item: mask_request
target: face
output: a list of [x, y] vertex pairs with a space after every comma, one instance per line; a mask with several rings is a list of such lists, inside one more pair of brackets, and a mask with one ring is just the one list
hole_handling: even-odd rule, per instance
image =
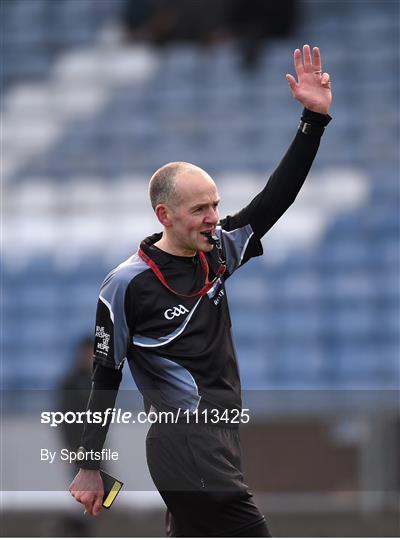
[[170, 210], [171, 226], [167, 227], [169, 240], [181, 254], [191, 256], [198, 251], [210, 251], [214, 248], [208, 241], [204, 233], [214, 234], [216, 226], [219, 220], [218, 205], [220, 200], [216, 185], [210, 176], [202, 170], [193, 168], [179, 173], [176, 182], [178, 197], [177, 201]]

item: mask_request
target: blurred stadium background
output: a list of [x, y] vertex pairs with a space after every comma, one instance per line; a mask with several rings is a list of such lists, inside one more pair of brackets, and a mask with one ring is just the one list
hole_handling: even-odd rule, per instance
[[[240, 209], [263, 185], [295, 134], [301, 108], [291, 97], [284, 74], [292, 71], [292, 50], [306, 42], [320, 47], [334, 86], [333, 122], [326, 131], [312, 172], [295, 204], [264, 240], [265, 254], [233, 277], [228, 288], [246, 403], [251, 404], [252, 422], [243, 428], [243, 452], [248, 481], [268, 518], [274, 536], [399, 536], [400, 436], [399, 413], [399, 2], [390, 0], [298, 1], [275, 2], [207, 0], [1, 0], [2, 317], [2, 515], [4, 536], [47, 536], [93, 534], [99, 536], [163, 536], [163, 507], [159, 496], [136, 481], [146, 468], [143, 460], [144, 432], [138, 437], [112, 429], [111, 440], [129, 450], [114, 472], [124, 480], [127, 488], [114, 508], [86, 527], [76, 517], [80, 510], [64, 490], [73, 471], [58, 465], [41, 468], [36, 448], [61, 445], [55, 429], [41, 430], [38, 412], [55, 400], [54, 393], [71, 370], [76, 343], [93, 330], [98, 288], [108, 271], [135, 251], [140, 238], [159, 229], [147, 200], [147, 179], [165, 161], [192, 161], [207, 170], [217, 182], [222, 198], [221, 215]], [[60, 479], [43, 488], [35, 475]], [[133, 388], [128, 373], [123, 387]]]

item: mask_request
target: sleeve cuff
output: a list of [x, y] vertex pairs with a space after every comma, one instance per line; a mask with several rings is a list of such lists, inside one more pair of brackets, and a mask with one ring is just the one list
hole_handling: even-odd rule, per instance
[[75, 463], [79, 468], [91, 470], [96, 470], [100, 469], [101, 461], [100, 459], [95, 459], [95, 452], [91, 450], [87, 450], [85, 447], [81, 446], [77, 449], [77, 457]]
[[100, 463], [96, 462], [97, 463], [92, 462], [88, 462], [86, 461], [81, 463], [80, 462], [75, 464], [81, 469], [86, 470], [100, 470]]
[[330, 115], [328, 114], [317, 113], [306, 108], [304, 108], [302, 113], [301, 120], [309, 124], [318, 126], [323, 127], [327, 126], [332, 119]]

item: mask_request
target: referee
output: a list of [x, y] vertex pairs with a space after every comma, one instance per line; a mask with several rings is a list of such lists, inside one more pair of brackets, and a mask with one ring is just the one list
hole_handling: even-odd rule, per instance
[[[143, 240], [137, 252], [108, 274], [102, 285], [97, 306], [93, 382], [87, 410], [103, 411], [114, 406], [122, 375], [122, 366], [125, 360], [145, 401], [147, 411], [174, 413], [177, 423], [153, 423], [146, 438], [147, 459], [151, 476], [167, 507], [167, 536], [228, 536], [265, 537], [270, 535], [265, 519], [257, 507], [242, 475], [238, 423], [241, 414], [241, 387], [232, 336], [225, 281], [251, 258], [263, 254], [261, 239], [294, 201], [305, 180], [316, 154], [325, 126], [331, 121], [328, 112], [332, 99], [329, 75], [322, 71], [319, 49], [304, 45], [303, 50], [294, 50], [294, 65], [298, 80], [291, 75], [286, 76], [293, 95], [304, 107], [298, 130], [287, 152], [261, 192], [245, 207], [237, 213], [220, 220], [218, 214], [219, 194], [213, 179], [201, 168], [185, 162], [174, 162], [163, 166], [151, 177], [149, 189], [151, 204], [164, 230]], [[71, 495], [86, 508], [87, 514], [96, 515], [101, 511], [103, 489], [99, 461], [85, 460], [70, 487]], [[109, 426], [86, 423], [82, 439], [83, 451], [101, 451]], [[210, 422], [211, 413], [216, 421]]]

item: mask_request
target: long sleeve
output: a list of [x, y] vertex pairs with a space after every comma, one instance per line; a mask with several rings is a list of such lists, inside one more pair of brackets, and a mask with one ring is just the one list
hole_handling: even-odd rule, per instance
[[295, 137], [283, 158], [269, 179], [264, 189], [244, 208], [233, 216], [229, 216], [223, 220], [223, 228], [229, 230], [249, 224], [256, 237], [261, 238], [278, 220], [294, 201], [302, 186], [307, 176], [317, 152], [324, 129], [331, 119], [330, 115], [325, 115], [304, 109], [302, 115], [301, 120], [311, 127], [310, 131], [298, 129]]
[[[116, 399], [122, 377], [122, 371], [99, 364], [95, 364], [92, 380], [92, 388], [87, 407], [87, 411], [96, 412], [101, 412], [102, 423], [85, 422], [81, 442], [81, 446], [87, 451], [101, 452], [107, 435], [111, 418], [108, 414], [107, 421], [103, 426], [103, 420], [105, 417], [105, 412], [108, 408], [113, 409]], [[84, 469], [99, 469], [101, 464], [99, 460], [86, 459], [88, 460], [79, 461], [79, 466]]]

